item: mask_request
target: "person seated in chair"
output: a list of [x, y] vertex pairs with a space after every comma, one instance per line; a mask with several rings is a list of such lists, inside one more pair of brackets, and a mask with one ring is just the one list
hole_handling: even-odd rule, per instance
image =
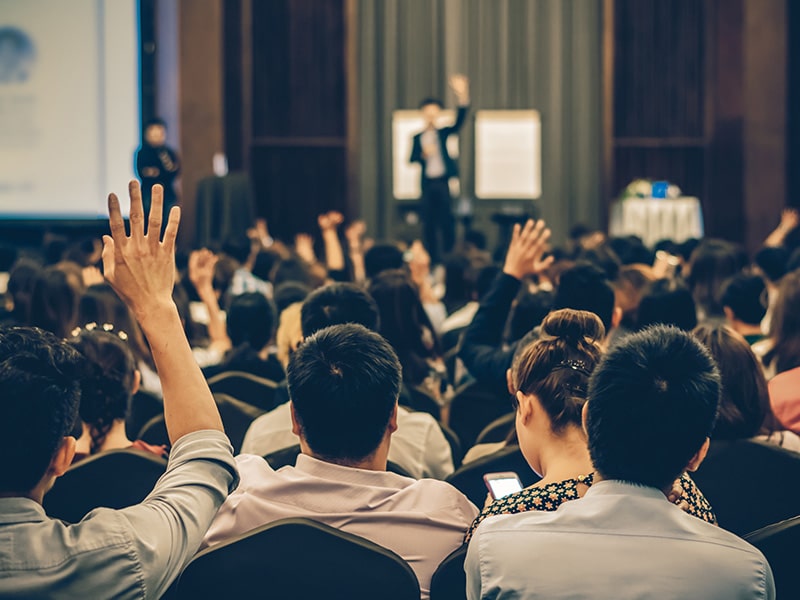
[[289, 360], [288, 375], [292, 429], [299, 439], [302, 452], [295, 466], [286, 466], [275, 472], [262, 457], [241, 454], [236, 460], [243, 483], [221, 508], [204, 541], [209, 546], [281, 518], [306, 517], [363, 537], [404, 557], [416, 574], [424, 597], [428, 595], [431, 577], [439, 563], [462, 543], [465, 530], [477, 514], [477, 508], [450, 484], [430, 479], [415, 480], [386, 471], [392, 436], [398, 429], [398, 400], [401, 378], [399, 361], [388, 341], [357, 323], [327, 327], [306, 338]]
[[667, 500], [666, 493], [680, 473], [697, 469], [707, 453], [716, 416], [721, 389], [719, 373], [709, 352], [689, 334], [672, 327], [656, 326], [624, 339], [603, 358], [592, 374], [582, 415], [595, 475], [593, 484], [580, 499], [565, 502], [554, 512], [534, 511], [488, 518], [479, 525], [471, 539], [465, 564], [468, 598], [676, 598], [728, 599], [733, 598], [775, 598], [775, 586], [770, 568], [763, 554], [733, 534], [689, 515]]
[[[426, 412], [413, 412], [401, 405], [398, 409], [398, 430], [393, 437], [388, 459], [403, 468], [407, 473], [416, 478], [428, 477], [442, 479], [454, 471], [453, 460], [450, 447], [435, 419]], [[372, 297], [362, 289], [350, 283], [335, 283], [315, 291], [306, 300], [301, 308], [300, 322], [302, 337], [308, 337], [319, 330], [332, 325], [348, 323], [358, 323], [373, 331], [377, 331], [379, 320], [378, 308]], [[257, 418], [250, 426], [243, 442], [242, 453], [264, 455], [298, 444], [299, 440], [292, 430], [290, 410], [288, 403], [283, 403], [275, 409]], [[405, 402], [401, 391], [400, 404]]]

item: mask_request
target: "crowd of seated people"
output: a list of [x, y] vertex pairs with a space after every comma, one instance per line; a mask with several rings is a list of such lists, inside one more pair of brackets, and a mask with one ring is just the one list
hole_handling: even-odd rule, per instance
[[[0, 528], [21, 549], [18, 560], [0, 547], [0, 594], [160, 597], [194, 554], [286, 517], [308, 517], [389, 548], [410, 565], [426, 598], [437, 567], [450, 553], [467, 543], [467, 597], [597, 597], [597, 581], [618, 597], [773, 597], [774, 583], [764, 556], [716, 522], [715, 499], [703, 493], [704, 460], [714, 461], [726, 442], [766, 444], [800, 459], [800, 283], [792, 261], [796, 214], [787, 211], [752, 263], [742, 247], [724, 240], [665, 241], [649, 249], [637, 237], [608, 239], [600, 232], [578, 227], [566, 247], [559, 248], [542, 220], [517, 225], [498, 265], [486, 250], [484, 237], [472, 231], [442, 265], [433, 265], [421, 242], [374, 242], [362, 224], [333, 211], [319, 216], [319, 249], [311, 235], [300, 234], [291, 245], [272, 238], [261, 220], [246, 235], [210, 248], [174, 253], [179, 211], [173, 211], [162, 238], [159, 205], [145, 230], [138, 187], [132, 183], [130, 233], [126, 234], [115, 197], [109, 201], [111, 233], [101, 245], [84, 241], [23, 249], [9, 262], [0, 335], [0, 389], [4, 396], [5, 455], [19, 467], [0, 480]], [[170, 457], [167, 472], [143, 503], [116, 511], [96, 510], [76, 524], [48, 521], [40, 501], [55, 479], [81, 458], [114, 449], [134, 449]], [[477, 506], [448, 480], [514, 446], [540, 480], [528, 487]], [[269, 401], [254, 403], [237, 457], [223, 434], [227, 412], [207, 384], [234, 373], [269, 382]], [[478, 441], [468, 432], [489, 425], [488, 419], [463, 428], [454, 420], [465, 389], [478, 389], [507, 426], [498, 439]], [[165, 421], [165, 439], [140, 439], [127, 419], [145, 392], [151, 416]], [[30, 565], [59, 564], [42, 580], [30, 576]], [[265, 457], [294, 449], [293, 459], [274, 467]], [[591, 544], [575, 541], [565, 531], [593, 534]], [[576, 560], [587, 566], [580, 574], [562, 566]], [[53, 536], [50, 545], [32, 541], [35, 535]]]

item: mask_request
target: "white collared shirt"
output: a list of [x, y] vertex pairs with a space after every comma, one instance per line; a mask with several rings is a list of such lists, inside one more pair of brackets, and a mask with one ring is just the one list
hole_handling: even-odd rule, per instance
[[430, 479], [416, 480], [388, 472], [364, 470], [332, 464], [301, 454], [296, 465], [273, 470], [263, 458], [252, 455], [241, 455], [235, 458], [240, 476], [240, 485], [221, 507], [204, 541], [204, 545], [212, 545], [260, 526], [283, 518], [306, 517], [365, 538], [395, 552], [407, 561], [418, 577], [423, 598], [428, 596], [431, 576], [440, 562], [451, 552], [461, 546], [467, 528], [478, 514], [477, 508], [460, 492], [446, 483]]
[[599, 481], [589, 488], [583, 498], [563, 503], [555, 512], [535, 511], [487, 518], [476, 530], [470, 542], [465, 565], [468, 598], [557, 599], [561, 598], [624, 599], [635, 598], [727, 600], [736, 599], [775, 598], [775, 587], [770, 567], [761, 552], [733, 534], [685, 513], [667, 501], [663, 493], [654, 488], [633, 485], [617, 481]]

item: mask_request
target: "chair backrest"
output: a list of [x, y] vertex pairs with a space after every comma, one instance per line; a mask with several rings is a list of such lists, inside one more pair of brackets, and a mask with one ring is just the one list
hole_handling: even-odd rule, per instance
[[446, 481], [455, 487], [466, 496], [477, 506], [483, 506], [488, 492], [482, 476], [487, 473], [511, 471], [517, 473], [522, 483], [526, 487], [542, 479], [529, 467], [517, 445], [511, 445], [496, 452], [466, 464], [447, 477]]
[[126, 419], [126, 433], [129, 439], [137, 439], [137, 435], [147, 422], [154, 417], [163, 413], [163, 401], [156, 396], [143, 390], [140, 390], [132, 396], [128, 409], [128, 413]]
[[87, 458], [73, 465], [64, 475], [57, 479], [52, 489], [44, 497], [43, 506], [49, 516], [73, 523], [80, 521], [88, 512], [99, 507], [118, 509], [134, 505], [140, 502], [151, 492], [157, 481], [165, 472], [167, 461], [148, 452], [127, 449], [102, 452]]
[[223, 423], [226, 435], [228, 436], [233, 447], [235, 455], [239, 453], [247, 430], [255, 419], [266, 412], [255, 406], [226, 394], [214, 393], [214, 397]]
[[166, 427], [164, 415], [162, 413], [150, 419], [141, 429], [135, 437], [149, 444], [158, 445], [170, 445], [169, 436]]
[[476, 381], [457, 388], [450, 405], [448, 425], [454, 430], [465, 449], [472, 448], [480, 432], [495, 419], [507, 414], [512, 407], [508, 396], [500, 396], [489, 387]]
[[465, 452], [457, 435], [450, 427], [443, 423], [439, 422], [440, 427], [445, 438], [450, 446], [453, 463], [455, 469], [460, 468]]
[[171, 598], [183, 599], [206, 598], [247, 598], [254, 597], [308, 599], [334, 598], [400, 600], [418, 600], [420, 596], [419, 584], [410, 566], [395, 553], [365, 539], [307, 519], [291, 518], [274, 522], [199, 553], [187, 566], [175, 584]]
[[692, 477], [715, 511], [720, 526], [741, 536], [766, 526], [795, 516], [800, 510], [800, 454], [770, 444], [745, 440], [731, 442], [712, 441], [707, 457]]
[[[295, 466], [301, 451], [300, 445], [298, 444], [268, 454], [263, 457], [275, 471], [287, 465]], [[391, 461], [387, 461], [387, 471], [395, 473], [404, 476], [414, 478], [403, 467]]]
[[414, 411], [425, 412], [431, 415], [438, 421], [441, 417], [441, 408], [433, 396], [419, 386], [414, 386], [403, 384], [399, 403]]
[[475, 445], [486, 443], [495, 443], [505, 441], [515, 425], [516, 412], [511, 412], [494, 420], [485, 427], [480, 433], [475, 441]]
[[242, 371], [228, 371], [209, 378], [208, 383], [212, 392], [216, 394], [225, 394], [267, 412], [275, 408], [276, 394], [279, 383]]
[[800, 515], [792, 518], [763, 528], [746, 535], [744, 539], [759, 549], [765, 556], [770, 565], [774, 576], [776, 587], [776, 597], [781, 598], [797, 597], [797, 553], [800, 546]]
[[464, 566], [468, 546], [464, 545], [454, 551], [444, 559], [437, 568], [431, 579], [430, 594], [431, 600], [466, 600], [466, 577]]

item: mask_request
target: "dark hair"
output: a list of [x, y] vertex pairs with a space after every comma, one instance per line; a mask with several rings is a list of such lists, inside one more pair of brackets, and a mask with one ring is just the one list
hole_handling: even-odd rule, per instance
[[90, 330], [82, 329], [67, 342], [86, 359], [85, 371], [80, 380], [81, 392], [79, 414], [84, 423], [89, 426], [91, 434], [91, 453], [98, 451], [115, 421], [126, 417], [128, 408], [132, 395], [136, 365], [135, 359], [126, 342], [121, 339], [118, 334], [105, 331], [100, 327]]
[[255, 258], [252, 269], [252, 274], [260, 279], [264, 281], [271, 281], [272, 275], [275, 268], [281, 259], [280, 253], [273, 249], [266, 249], [258, 252]]
[[349, 464], [358, 462], [374, 454], [383, 439], [398, 399], [401, 380], [401, 368], [397, 357], [388, 342], [379, 335], [358, 324], [343, 324], [322, 329], [305, 340], [291, 356], [287, 371], [289, 392], [303, 437], [315, 455], [331, 462]]
[[262, 294], [258, 292], [251, 292], [232, 297], [226, 320], [228, 333], [233, 347], [237, 348], [245, 344], [257, 352], [264, 348], [270, 340], [274, 332], [275, 317], [274, 310], [269, 300]]
[[80, 396], [79, 379], [83, 360], [77, 352], [53, 334], [39, 328], [0, 328], [0, 433], [4, 465], [0, 473], [0, 493], [26, 494], [36, 486], [45, 474], [54, 454], [76, 421]]
[[524, 285], [518, 294], [508, 320], [507, 331], [507, 341], [512, 342], [523, 338], [527, 332], [541, 324], [545, 318], [552, 310], [555, 296], [552, 291], [540, 290], [532, 292]]
[[378, 306], [380, 318], [380, 333], [391, 343], [403, 366], [404, 379], [412, 385], [420, 385], [430, 373], [429, 359], [441, 358], [442, 353], [431, 323], [420, 300], [417, 288], [404, 270], [389, 270], [381, 273], [372, 280], [369, 291]]
[[12, 315], [17, 324], [27, 324], [29, 321], [30, 307], [33, 291], [37, 277], [41, 270], [41, 266], [33, 260], [23, 258], [18, 260], [10, 270], [7, 291], [11, 296], [13, 303], [13, 310]]
[[768, 387], [762, 368], [749, 345], [742, 336], [726, 325], [700, 325], [691, 333], [708, 348], [716, 362], [720, 371], [722, 387], [718, 418], [713, 433], [713, 439], [732, 440], [751, 438], [761, 433], [769, 433], [763, 429], [770, 410]]
[[615, 301], [614, 291], [601, 269], [589, 263], [579, 263], [561, 273], [553, 306], [556, 310], [564, 308], [589, 311], [597, 315], [603, 323], [606, 332], [611, 331]]
[[739, 247], [727, 241], [712, 239], [702, 240], [691, 255], [689, 275], [687, 281], [697, 307], [702, 310], [705, 316], [723, 316], [723, 309], [720, 300], [720, 293], [723, 282], [737, 273], [745, 266], [746, 262], [743, 258]]
[[649, 285], [639, 301], [636, 324], [639, 330], [655, 324], [673, 325], [686, 331], [691, 331], [697, 324], [697, 316], [696, 307], [691, 292], [680, 280], [668, 279], [657, 279]]
[[419, 104], [419, 108], [421, 109], [428, 105], [437, 105], [440, 109], [445, 108], [441, 100], [437, 98], [433, 97], [426, 97], [421, 100]]
[[238, 236], [231, 236], [226, 239], [222, 246], [222, 252], [235, 260], [241, 264], [245, 263], [248, 259], [250, 255], [252, 247], [251, 240], [245, 235], [240, 235]]
[[376, 244], [367, 251], [364, 256], [365, 270], [366, 277], [370, 280], [383, 271], [394, 269], [400, 269], [404, 267], [403, 253], [398, 247], [392, 244]]
[[628, 236], [624, 237], [616, 237], [612, 238], [608, 241], [608, 245], [615, 253], [618, 257], [622, 265], [628, 265], [639, 264], [652, 265], [655, 257], [653, 252], [647, 247], [639, 237], [635, 236]]
[[622, 266], [614, 286], [616, 303], [622, 310], [621, 325], [631, 330], [636, 329], [636, 324], [639, 305], [642, 297], [655, 279], [650, 267], [640, 264]]
[[720, 395], [720, 377], [714, 362], [708, 351], [691, 335], [674, 327], [654, 326], [644, 331], [630, 335], [610, 350], [595, 369], [589, 383], [587, 426], [589, 451], [595, 468], [604, 479], [614, 479], [663, 489], [676, 479], [712, 432]]
[[303, 284], [313, 289], [317, 286], [309, 265], [302, 259], [298, 257], [291, 257], [280, 261], [275, 267], [273, 271], [273, 285], [277, 287], [282, 284], [290, 281]]
[[563, 309], [552, 313], [546, 317], [542, 325], [538, 340], [526, 346], [524, 350], [516, 355], [512, 369], [512, 381], [515, 388], [527, 395], [535, 395], [550, 418], [552, 429], [557, 434], [570, 425], [581, 426], [581, 412], [586, 399], [589, 376], [600, 359], [602, 353], [600, 343], [605, 336], [605, 330], [599, 318], [591, 312]]
[[276, 311], [279, 316], [288, 306], [297, 302], [303, 302], [309, 295], [312, 291], [311, 287], [303, 283], [291, 281], [287, 281], [274, 288], [273, 295], [273, 299], [276, 306]]
[[724, 284], [721, 296], [722, 306], [730, 308], [736, 318], [747, 324], [754, 325], [759, 325], [766, 313], [768, 301], [765, 283], [761, 277], [753, 275], [738, 274]]
[[485, 294], [490, 290], [495, 280], [501, 272], [501, 268], [494, 264], [490, 264], [480, 269], [477, 275], [475, 287], [476, 295], [478, 300], [482, 299]]
[[756, 254], [754, 258], [754, 262], [771, 282], [777, 283], [786, 273], [790, 257], [788, 250], [783, 247], [762, 247]]
[[612, 248], [607, 244], [602, 244], [598, 246], [588, 249], [583, 249], [577, 254], [576, 258], [577, 262], [588, 262], [600, 268], [604, 273], [607, 280], [612, 281], [616, 280], [622, 263]]
[[783, 277], [780, 284], [778, 298], [773, 311], [770, 327], [770, 337], [773, 343], [772, 348], [763, 356], [763, 362], [766, 366], [775, 361], [775, 374], [781, 373], [800, 366], [800, 271], [793, 271]]
[[319, 289], [308, 296], [303, 304], [301, 312], [301, 325], [303, 336], [307, 337], [319, 330], [334, 325], [349, 323], [357, 323], [373, 331], [378, 331], [379, 325], [379, 309], [374, 299], [365, 291], [354, 284], [346, 283], [335, 283]]
[[167, 125], [164, 119], [157, 117], [149, 119], [144, 123], [143, 127], [143, 131], [146, 131], [149, 127], [154, 126], [160, 126], [167, 129]]
[[61, 338], [66, 338], [77, 323], [79, 299], [82, 291], [80, 287], [83, 283], [75, 280], [75, 274], [59, 266], [50, 266], [39, 272], [34, 283], [30, 306], [29, 323], [52, 333]]

